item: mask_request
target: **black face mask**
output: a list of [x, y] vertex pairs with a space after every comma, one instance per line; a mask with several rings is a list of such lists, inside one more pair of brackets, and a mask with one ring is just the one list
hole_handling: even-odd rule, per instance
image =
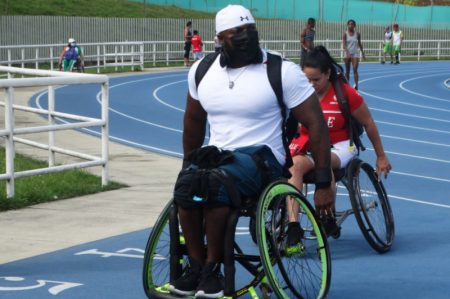
[[223, 45], [221, 54], [220, 63], [222, 67], [230, 65], [231, 61], [241, 61], [247, 64], [258, 63], [262, 63], [262, 54], [259, 45], [259, 38], [257, 30], [249, 30], [247, 31], [243, 31], [234, 35], [231, 39], [231, 47], [226, 43]]

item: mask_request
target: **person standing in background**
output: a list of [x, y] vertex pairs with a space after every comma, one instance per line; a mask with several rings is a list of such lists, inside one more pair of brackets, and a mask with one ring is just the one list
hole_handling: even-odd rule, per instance
[[358, 91], [358, 82], [359, 80], [358, 69], [360, 58], [360, 50], [364, 60], [365, 60], [365, 56], [363, 48], [361, 41], [361, 34], [355, 31], [356, 23], [354, 20], [350, 19], [347, 23], [347, 29], [343, 35], [343, 47], [345, 56], [344, 60], [345, 66], [345, 76], [348, 82], [349, 81], [350, 73], [350, 62], [353, 68], [354, 82], [354, 88]]
[[204, 57], [204, 53], [202, 48], [203, 46], [203, 44], [201, 36], [199, 35], [197, 30], [195, 30], [194, 29], [192, 38], [191, 40], [193, 56], [194, 56], [194, 61], [196, 61]]
[[403, 41], [403, 33], [400, 29], [399, 31], [399, 26], [396, 22], [393, 26], [393, 45], [395, 56], [395, 64], [399, 64], [400, 62], [400, 58], [401, 48]]
[[184, 66], [189, 66], [189, 57], [191, 49], [191, 45], [192, 33], [191, 29], [192, 27], [192, 22], [190, 21], [188, 21], [184, 29], [184, 43], [185, 41], [184, 50]]
[[309, 18], [307, 22], [307, 26], [303, 30], [300, 35], [301, 50], [300, 65], [303, 69], [303, 65], [306, 54], [314, 48], [315, 26], [315, 19], [313, 18]]
[[393, 34], [391, 30], [390, 31], [390, 26], [387, 26], [385, 29], [383, 41], [383, 46], [384, 44], [383, 51], [384, 57], [383, 61], [380, 62], [383, 64], [385, 64], [386, 60], [386, 54], [389, 54], [390, 56], [391, 62], [389, 63], [393, 64], [393, 43], [392, 45]]

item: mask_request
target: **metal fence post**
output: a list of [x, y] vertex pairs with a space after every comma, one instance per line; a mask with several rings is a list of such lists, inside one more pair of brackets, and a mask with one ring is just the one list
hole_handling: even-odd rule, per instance
[[437, 59], [440, 60], [440, 55], [441, 43], [442, 42], [438, 41], [437, 52]]
[[417, 61], [420, 61], [420, 57], [421, 47], [421, 43], [419, 40], [418, 44], [417, 57]]
[[36, 58], [35, 64], [35, 68], [38, 69], [39, 69], [39, 48], [36, 48], [35, 53], [35, 60]]
[[135, 53], [134, 49], [134, 45], [132, 45], [131, 48], [131, 71], [134, 71], [134, 54], [135, 56], [134, 52]]
[[102, 159], [104, 162], [102, 169], [102, 186], [108, 185], [109, 179], [109, 140], [109, 129], [108, 125], [109, 121], [109, 114], [108, 110], [109, 106], [109, 84], [110, 83], [106, 82], [102, 84], [101, 90], [102, 112], [102, 118], [103, 124], [101, 128], [102, 132], [101, 131], [102, 145]]
[[153, 56], [152, 54], [153, 62], [153, 66], [156, 66], [156, 43], [153, 43], [152, 47], [153, 51]]
[[14, 93], [14, 87], [8, 87], [6, 91], [5, 114], [5, 128], [8, 133], [5, 139], [5, 146], [6, 168], [6, 173], [8, 177], [7, 182], [6, 192], [7, 198], [12, 198], [15, 194], [14, 162], [15, 155], [14, 144], [14, 117], [13, 113]]
[[140, 46], [140, 66], [142, 72], [144, 69], [144, 43], [141, 43]]
[[52, 70], [54, 70], [54, 64], [53, 66], [54, 62], [53, 47], [50, 47], [50, 70], [54, 71]]
[[[54, 110], [55, 112], [55, 98], [54, 87], [52, 86], [48, 86], [48, 121], [50, 126], [53, 126], [55, 123]], [[55, 165], [55, 153], [53, 149], [55, 145], [55, 132], [50, 130], [48, 134], [48, 163], [49, 167], [51, 167]]]

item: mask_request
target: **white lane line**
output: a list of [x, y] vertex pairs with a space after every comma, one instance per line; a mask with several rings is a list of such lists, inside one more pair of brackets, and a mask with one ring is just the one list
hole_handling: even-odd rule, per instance
[[[428, 157], [415, 155], [401, 153], [390, 151], [384, 151], [387, 153], [394, 155], [403, 156], [411, 158], [418, 159], [426, 160], [430, 161], [443, 163], [450, 164], [450, 161], [448, 160], [439, 159], [435, 158]], [[374, 149], [366, 147], [366, 150], [374, 151]]]
[[152, 80], [169, 78], [182, 76], [186, 76], [185, 72], [181, 74], [178, 74], [166, 75], [154, 77], [148, 77], [146, 78], [129, 81], [124, 82], [109, 86], [109, 89], [115, 88], [121, 86], [139, 82]]
[[[415, 107], [423, 109], [433, 110], [437, 111], [450, 112], [450, 110], [449, 109], [430, 107], [430, 106], [414, 104], [401, 101], [390, 98], [378, 96], [370, 93], [366, 92], [360, 90], [359, 93], [378, 99], [385, 101], [408, 106]], [[396, 76], [400, 76], [402, 74], [395, 74], [397, 75], [380, 76], [368, 78], [369, 79], [360, 80], [360, 83], [371, 81], [377, 79]]]
[[420, 200], [413, 199], [399, 196], [391, 195], [388, 194], [388, 198], [394, 198], [400, 200], [411, 202], [428, 205], [445, 208], [450, 208], [450, 205], [441, 204], [437, 203]]
[[[178, 133], [182, 133], [183, 131], [179, 129], [169, 127], [150, 122], [139, 118], [134, 117], [128, 114], [126, 114], [112, 108], [109, 108], [110, 111], [129, 119], [146, 124], [147, 125], [153, 126], [171, 131], [177, 132]], [[36, 106], [40, 108], [40, 109], [44, 109], [43, 108], [40, 103], [40, 100], [43, 95], [47, 93], [47, 91], [43, 92], [37, 96], [35, 102]], [[99, 92], [96, 97], [97, 98], [97, 102], [101, 102], [100, 96], [102, 92]], [[70, 123], [58, 117], [57, 118], [58, 120], [65, 123]]]
[[438, 181], [443, 182], [450, 183], [450, 180], [448, 179], [439, 178], [427, 176], [413, 174], [409, 173], [394, 171], [390, 171], [390, 173], [399, 175], [412, 177], [429, 180]]
[[359, 93], [378, 99], [385, 101], [412, 107], [424, 109], [433, 110], [443, 112], [450, 112], [450, 109], [438, 108], [428, 106], [424, 105], [415, 104], [411, 103], [407, 103], [389, 98], [378, 96], [375, 95], [367, 92], [362, 91], [358, 91]]
[[187, 80], [185, 79], [183, 80], [177, 81], [162, 85], [153, 91], [153, 97], [159, 102], [164, 105], [169, 107], [173, 109], [184, 113], [184, 109], [179, 108], [169, 104], [163, 101], [157, 94], [160, 89], [167, 87], [171, 85], [178, 84], [182, 82], [186, 82]]
[[444, 99], [426, 95], [424, 94], [418, 93], [404, 87], [404, 85], [408, 82], [424, 78], [432, 77], [441, 76], [441, 74], [432, 74], [434, 75], [429, 75], [421, 76], [413, 78], [408, 79], [403, 81], [399, 84], [400, 89], [404, 90], [406, 92], [420, 96], [426, 98], [438, 101], [446, 102], [450, 102], [450, 100]]
[[426, 144], [429, 145], [446, 147], [450, 147], [450, 144], [445, 144], [433, 142], [420, 140], [413, 139], [400, 137], [396, 136], [392, 136], [388, 135], [380, 134], [381, 137], [390, 139], [407, 141], [409, 142]]
[[428, 131], [433, 132], [445, 134], [450, 134], [450, 131], [439, 130], [435, 129], [426, 128], [414, 126], [406, 125], [395, 123], [388, 122], [376, 120], [376, 123], [395, 126], [408, 128], [413, 129]]
[[418, 115], [406, 113], [402, 113], [389, 110], [381, 109], [377, 108], [369, 107], [369, 110], [378, 111], [388, 114], [400, 115], [403, 116], [413, 118], [423, 119], [428, 120], [435, 121], [439, 122], [450, 123], [450, 120], [442, 119], [438, 118], [426, 117]]
[[[406, 197], [393, 195], [388, 193], [387, 191], [389, 200], [390, 199], [394, 198], [394, 199], [406, 201], [421, 204], [435, 206], [437, 207], [450, 208], [450, 205], [443, 204], [432, 202], [421, 200], [414, 199]], [[336, 195], [339, 195], [348, 196], [348, 192], [346, 193], [339, 193]], [[338, 188], [346, 189], [346, 187], [338, 184]], [[314, 191], [311, 191], [307, 193], [309, 194], [307, 195], [314, 194]]]

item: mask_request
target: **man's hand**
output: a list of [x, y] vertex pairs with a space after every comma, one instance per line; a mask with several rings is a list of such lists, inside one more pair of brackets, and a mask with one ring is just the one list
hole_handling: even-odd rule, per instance
[[330, 216], [334, 216], [335, 214], [335, 200], [334, 193], [331, 187], [316, 189], [314, 195], [314, 200], [316, 211], [317, 216], [326, 215]]

